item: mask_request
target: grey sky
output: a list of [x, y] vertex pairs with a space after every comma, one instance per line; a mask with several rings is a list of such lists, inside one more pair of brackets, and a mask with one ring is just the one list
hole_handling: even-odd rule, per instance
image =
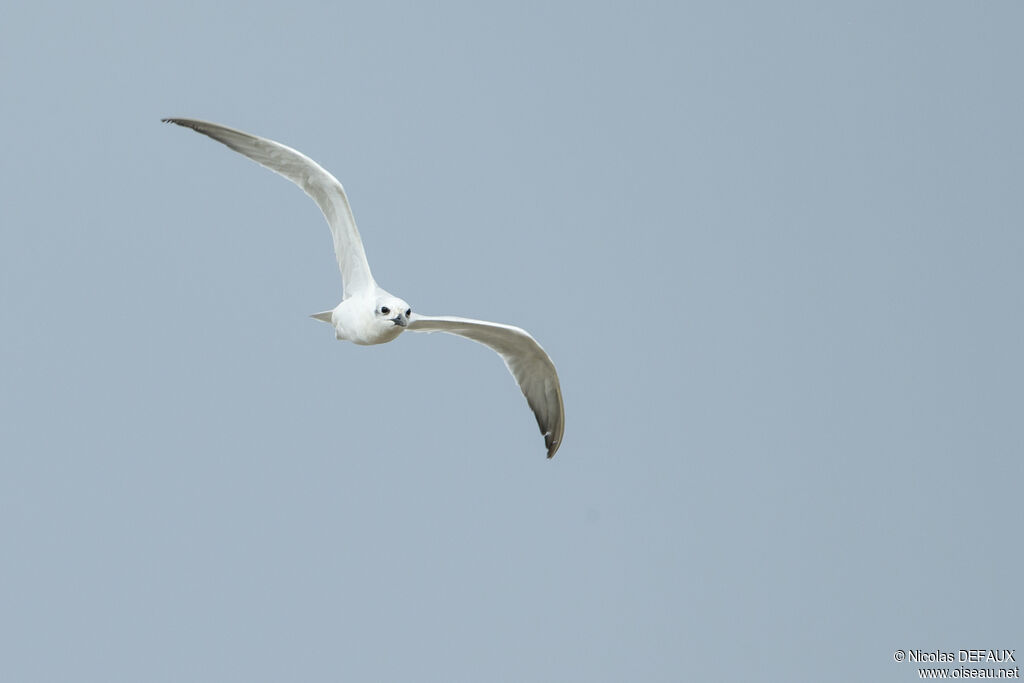
[[[895, 649], [1024, 648], [1020, 614], [1024, 250], [1023, 7], [1013, 2], [809, 3], [331, 3], [145, 4], [39, 3], [8, 8], [0, 25], [2, 231], [0, 369], [0, 679], [14, 681], [442, 681], [917, 680], [915, 665], [892, 661]], [[494, 353], [455, 337], [411, 335], [372, 349], [340, 344], [308, 314], [336, 305], [341, 289], [327, 227], [312, 201], [284, 180], [203, 137], [158, 122], [175, 114], [209, 119], [288, 143], [320, 162], [346, 185], [376, 279], [419, 311], [498, 320], [528, 328], [557, 362], [568, 416], [563, 446], [551, 463], [522, 396]]]

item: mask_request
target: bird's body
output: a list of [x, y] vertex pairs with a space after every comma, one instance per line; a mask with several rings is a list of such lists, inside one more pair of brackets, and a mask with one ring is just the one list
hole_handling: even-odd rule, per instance
[[372, 292], [361, 293], [342, 301], [332, 312], [331, 322], [335, 329], [337, 339], [351, 342], [361, 345], [372, 345], [389, 342], [397, 338], [408, 326], [411, 310], [408, 304], [378, 287]]
[[330, 227], [343, 282], [343, 299], [335, 308], [312, 316], [332, 325], [337, 339], [361, 345], [374, 345], [393, 341], [407, 329], [423, 332], [439, 331], [462, 336], [490, 347], [501, 356], [527, 399], [545, 439], [548, 458], [552, 457], [560, 445], [564, 428], [564, 412], [559, 381], [553, 362], [532, 336], [519, 327], [451, 316], [433, 317], [414, 313], [408, 303], [379, 287], [373, 278], [346, 194], [338, 181], [309, 157], [279, 143], [216, 124], [190, 119], [172, 118], [163, 120], [190, 128], [218, 141], [299, 185], [320, 207]]

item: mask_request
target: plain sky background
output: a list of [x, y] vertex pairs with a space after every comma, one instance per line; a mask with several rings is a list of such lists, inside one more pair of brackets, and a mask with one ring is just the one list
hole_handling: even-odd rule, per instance
[[[1018, 2], [806, 2], [767, 3], [47, 2], [6, 5], [0, 22], [2, 242], [0, 253], [0, 679], [7, 681], [912, 681], [915, 666], [892, 661], [895, 649], [1024, 648], [1021, 595], [1024, 299], [1024, 5]], [[523, 397], [494, 353], [453, 336], [411, 334], [371, 349], [337, 343], [328, 327], [305, 316], [336, 305], [341, 291], [328, 230], [313, 202], [286, 181], [198, 134], [158, 122], [165, 115], [204, 118], [286, 142], [316, 159], [346, 185], [377, 281], [424, 313], [466, 315], [528, 328], [557, 362], [568, 418], [563, 447], [550, 463]]]

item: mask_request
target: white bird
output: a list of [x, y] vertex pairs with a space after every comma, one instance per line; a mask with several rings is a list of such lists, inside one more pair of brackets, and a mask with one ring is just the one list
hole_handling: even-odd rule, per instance
[[498, 353], [517, 382], [535, 416], [547, 448], [547, 457], [551, 458], [560, 446], [564, 429], [564, 411], [559, 380], [552, 360], [532, 336], [520, 327], [451, 316], [426, 316], [413, 312], [409, 304], [379, 287], [373, 278], [346, 194], [339, 181], [310, 158], [280, 143], [213, 123], [183, 118], [168, 118], [163, 121], [190, 128], [219, 142], [293, 182], [315, 201], [323, 213], [332, 232], [335, 252], [342, 275], [343, 299], [334, 309], [310, 316], [333, 325], [337, 339], [365, 346], [393, 341], [406, 329], [421, 332], [443, 332], [462, 336], [489, 347]]

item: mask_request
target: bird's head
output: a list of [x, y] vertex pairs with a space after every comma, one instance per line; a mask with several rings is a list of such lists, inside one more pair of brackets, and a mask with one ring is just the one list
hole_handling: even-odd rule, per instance
[[406, 328], [412, 314], [411, 307], [402, 299], [392, 296], [383, 296], [376, 299], [373, 314], [373, 325], [381, 332], [393, 331], [396, 335]]

